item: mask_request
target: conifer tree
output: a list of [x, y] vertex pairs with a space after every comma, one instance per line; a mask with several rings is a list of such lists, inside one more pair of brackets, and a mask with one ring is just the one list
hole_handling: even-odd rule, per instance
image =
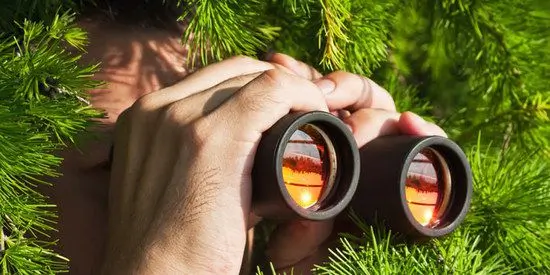
[[[385, 0], [163, 0], [166, 5], [179, 5], [184, 9], [180, 19], [189, 23], [181, 42], [190, 44], [189, 58], [203, 65], [237, 54], [252, 55], [269, 50], [284, 52], [313, 65], [322, 72], [344, 70], [368, 76], [389, 90], [396, 102], [399, 111], [414, 111], [436, 122], [468, 152], [474, 175], [474, 195], [471, 209], [464, 223], [450, 236], [421, 244], [400, 244], [392, 242], [394, 235], [353, 217], [364, 233], [360, 236], [342, 235], [340, 247], [332, 251], [330, 260], [315, 269], [320, 274], [450, 274], [550, 274], [550, 142], [550, 2], [543, 0]], [[40, 242], [38, 237], [55, 227], [55, 210], [35, 189], [41, 176], [57, 176], [56, 168], [61, 160], [52, 153], [71, 144], [99, 114], [88, 106], [85, 91], [98, 84], [89, 79], [97, 67], [77, 65], [79, 54], [86, 46], [86, 33], [74, 26], [74, 17], [92, 0], [0, 0], [0, 162], [0, 268], [3, 274], [56, 273], [67, 269], [67, 259], [51, 250], [51, 243]], [[269, 269], [257, 273], [272, 273]]]

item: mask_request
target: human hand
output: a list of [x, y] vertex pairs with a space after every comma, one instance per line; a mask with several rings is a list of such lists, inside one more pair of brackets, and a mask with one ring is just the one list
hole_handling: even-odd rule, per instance
[[127, 273], [190, 274], [201, 273], [234, 274], [239, 271], [249, 225], [250, 201], [250, 173], [255, 150], [263, 132], [290, 111], [328, 111], [322, 88], [282, 66], [242, 57], [237, 57], [206, 67], [187, 77], [178, 84], [144, 96], [121, 115], [116, 128], [109, 197], [109, 220], [107, 248], [103, 269], [103, 273]]
[[[335, 85], [334, 91], [326, 96], [328, 109], [332, 111], [340, 111], [343, 121], [350, 125], [359, 147], [379, 136], [388, 135], [416, 135], [420, 136], [431, 135], [447, 136], [441, 128], [431, 123], [425, 121], [420, 117], [411, 112], [397, 113], [392, 99], [385, 90], [368, 79], [343, 72], [334, 72], [316, 81], [331, 80]], [[326, 260], [328, 256], [328, 248], [334, 244], [334, 238], [341, 232], [352, 229], [348, 224], [342, 224], [343, 220], [339, 219], [336, 225], [335, 220], [319, 221], [289, 221], [278, 226], [274, 233], [270, 237], [266, 253], [268, 259], [278, 271], [288, 271], [292, 270], [298, 274], [308, 274], [314, 265]], [[295, 61], [289, 61], [290, 57], [279, 55], [275, 61], [285, 64], [291, 64]], [[301, 69], [302, 73], [306, 73], [308, 69]]]

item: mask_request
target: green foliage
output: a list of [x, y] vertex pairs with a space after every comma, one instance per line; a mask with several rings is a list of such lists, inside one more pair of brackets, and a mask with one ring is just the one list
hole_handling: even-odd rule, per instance
[[[181, 41], [188, 43], [191, 63], [198, 61], [203, 65], [236, 54], [252, 55], [270, 49], [290, 54], [314, 66], [322, 72], [341, 69], [369, 76], [388, 89], [400, 111], [410, 110], [431, 118], [443, 126], [450, 136], [469, 151], [475, 182], [473, 206], [462, 227], [450, 236], [422, 244], [398, 244], [392, 235], [356, 220], [364, 234], [360, 236], [343, 235], [340, 247], [334, 250], [330, 261], [316, 268], [315, 272], [322, 274], [490, 274], [517, 274], [550, 273], [550, 177], [548, 166], [550, 155], [550, 39], [550, 2], [543, 0], [478, 1], [472, 0], [319, 0], [164, 0], [167, 5], [178, 3], [185, 9], [180, 19], [189, 25]], [[56, 169], [61, 160], [50, 153], [73, 140], [98, 114], [87, 106], [84, 91], [96, 85], [88, 79], [97, 67], [76, 66], [79, 56], [72, 53], [86, 48], [86, 34], [74, 26], [70, 9], [77, 9], [93, 0], [0, 0], [0, 195], [0, 262], [3, 273], [55, 273], [66, 269], [65, 259], [49, 250], [50, 244], [37, 241], [38, 237], [54, 227], [55, 214], [42, 196], [33, 189], [41, 176], [57, 176]], [[483, 139], [475, 139], [481, 131]]]
[[0, 260], [1, 270], [2, 274], [57, 274], [67, 269], [66, 263], [69, 260], [56, 254], [48, 250], [44, 250], [43, 247], [47, 247], [52, 244], [41, 242], [33, 242], [21, 237], [17, 239], [5, 239], [5, 248], [2, 259]]
[[0, 18], [3, 18], [0, 21], [0, 38], [5, 35], [19, 30], [17, 24], [25, 20], [38, 21], [43, 21], [47, 25], [51, 24], [59, 10], [66, 11], [71, 8], [75, 8], [88, 2], [92, 3], [95, 0], [19, 0], [15, 1], [11, 0], [0, 0]]
[[267, 42], [273, 39], [277, 28], [269, 26], [257, 15], [259, 11], [263, 10], [263, 1], [254, 0], [248, 1], [226, 0], [192, 0], [190, 1], [185, 1], [186, 12], [182, 15], [182, 19], [190, 17], [189, 24], [185, 33], [184, 44], [192, 41], [189, 58], [194, 61], [198, 55], [203, 64], [207, 63], [213, 58], [217, 60], [228, 56], [241, 54], [248, 55], [254, 55], [257, 48], [267, 48]]
[[341, 247], [331, 251], [329, 262], [316, 268], [316, 274], [430, 274], [489, 274], [493, 273], [504, 274], [511, 274], [510, 269], [502, 263], [496, 255], [486, 255], [478, 249], [479, 237], [475, 238], [467, 234], [456, 234], [451, 238], [439, 240], [434, 240], [426, 244], [393, 244], [391, 234], [378, 231], [374, 228], [359, 221], [359, 225], [365, 234], [360, 237], [349, 236], [340, 239]]
[[550, 21], [543, 14], [550, 15], [550, 9], [540, 9], [542, 1], [491, 1], [487, 2], [471, 1], [437, 1], [435, 5], [426, 6], [425, 1], [410, 1], [397, 17], [397, 26], [401, 26], [393, 35], [397, 35], [396, 52], [398, 69], [413, 81], [422, 80], [421, 88], [438, 108], [441, 123], [458, 142], [473, 144], [478, 131], [482, 130], [485, 136], [501, 143], [508, 143], [513, 139], [528, 149], [548, 147], [548, 137], [548, 103], [549, 91], [546, 84], [548, 72], [550, 45], [548, 39]]
[[321, 14], [323, 18], [322, 28], [318, 36], [319, 44], [323, 46], [323, 51], [321, 63], [328, 70], [341, 69], [352, 72], [366, 75], [370, 75], [387, 57], [387, 39], [391, 25], [392, 17], [392, 8], [396, 1], [381, 1], [371, 0], [369, 1], [321, 1], [322, 5]]
[[523, 152], [513, 148], [499, 154], [489, 148], [485, 150], [477, 147], [470, 157], [474, 174], [474, 186], [475, 192], [470, 215], [466, 222], [472, 234], [483, 236], [480, 248], [500, 257], [509, 266], [519, 271], [541, 274], [550, 272], [550, 243], [548, 226], [550, 206], [550, 172], [548, 158], [535, 153]]
[[[86, 44], [86, 34], [73, 23], [74, 17], [68, 13], [58, 14], [53, 13], [49, 19], [50, 25], [26, 20], [16, 25], [19, 29], [8, 29], [3, 34], [4, 39], [0, 41], [0, 122], [0, 203], [0, 267], [2, 274], [55, 274], [67, 269], [67, 259], [56, 254], [49, 248], [53, 245], [39, 240], [47, 237], [47, 232], [55, 229], [54, 223], [56, 216], [53, 205], [48, 204], [45, 197], [36, 191], [36, 184], [47, 184], [39, 179], [45, 176], [57, 176], [56, 168], [60, 165], [61, 159], [52, 154], [54, 150], [61, 149], [67, 141], [73, 141], [74, 137], [90, 125], [90, 119], [100, 114], [82, 102], [87, 102], [85, 91], [97, 84], [89, 79], [96, 67], [80, 67], [76, 63], [80, 57], [66, 51], [67, 46], [71, 46], [75, 49], [83, 49]], [[48, 3], [36, 1], [30, 12], [38, 12], [38, 5]]]
[[42, 24], [25, 21], [22, 27], [23, 41], [6, 41], [2, 47], [7, 51], [16, 51], [10, 60], [1, 64], [0, 83], [0, 99], [39, 101], [44, 97], [39, 90], [41, 85], [46, 89], [57, 89], [60, 94], [68, 93], [73, 95], [80, 94], [91, 87], [89, 79], [94, 67], [80, 68], [75, 64], [79, 57], [69, 55], [59, 44], [64, 42], [81, 49], [85, 46], [86, 34], [74, 26], [69, 27], [72, 18], [68, 13], [55, 17], [52, 24], [46, 29]]
[[396, 109], [401, 112], [410, 111], [422, 115], [427, 119], [429, 118], [433, 118], [432, 113], [432, 107], [429, 101], [421, 98], [418, 89], [413, 86], [403, 84], [396, 75], [389, 74], [384, 77], [386, 78], [381, 78], [380, 81], [385, 83], [384, 88], [391, 94], [393, 98], [400, 99], [395, 101]]

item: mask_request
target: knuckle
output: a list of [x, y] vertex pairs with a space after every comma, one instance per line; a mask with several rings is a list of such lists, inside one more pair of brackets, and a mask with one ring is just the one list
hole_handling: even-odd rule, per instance
[[373, 81], [366, 77], [358, 75], [358, 79], [362, 82], [366, 90], [371, 91], [373, 90]]
[[154, 93], [150, 93], [142, 96], [135, 101], [131, 108], [139, 112], [142, 111], [151, 111], [157, 108], [157, 106]]
[[[280, 88], [284, 87], [285, 83], [287, 82], [288, 74], [284, 73], [283, 71], [276, 69], [271, 69], [273, 70], [268, 70], [262, 73], [260, 77], [263, 83], [261, 84], [265, 85], [268, 85], [273, 88]], [[278, 90], [276, 89], [268, 89], [271, 90]]]
[[186, 124], [186, 120], [187, 118], [182, 110], [186, 110], [178, 103], [173, 103], [168, 105], [163, 108], [162, 109], [160, 113], [160, 120], [164, 122], [165, 123], [170, 123], [180, 125], [184, 125]]
[[194, 145], [195, 148], [200, 148], [204, 146], [209, 140], [216, 139], [218, 135], [211, 134], [213, 130], [211, 125], [210, 120], [205, 117], [202, 117], [190, 123], [183, 128], [183, 137], [186, 141]]
[[131, 122], [132, 112], [132, 108], [128, 108], [125, 110], [119, 115], [115, 124], [115, 137], [120, 137], [129, 129]]
[[260, 110], [268, 106], [285, 104], [289, 104], [288, 101], [290, 100], [288, 95], [284, 95], [291, 89], [285, 89], [285, 74], [277, 70], [270, 70], [261, 74], [257, 79], [255, 83], [240, 96], [241, 106], [247, 110], [252, 111]]
[[316, 79], [321, 78], [323, 76], [316, 68], [305, 63], [303, 63], [307, 68], [309, 75], [309, 79], [313, 80]]
[[363, 102], [368, 106], [372, 106], [373, 102], [373, 87], [371, 81], [367, 78], [362, 76], [358, 76], [362, 84], [362, 87], [360, 95], [358, 102]]
[[293, 71], [288, 67], [280, 64], [274, 63], [272, 63], [273, 69], [279, 70], [288, 74], [297, 75], [297, 73]]

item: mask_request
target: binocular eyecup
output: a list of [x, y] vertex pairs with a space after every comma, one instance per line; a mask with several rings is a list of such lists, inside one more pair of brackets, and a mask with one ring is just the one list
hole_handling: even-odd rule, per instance
[[252, 206], [255, 214], [264, 218], [280, 220], [296, 219], [323, 220], [334, 218], [349, 206], [361, 217], [370, 223], [381, 222], [393, 231], [414, 239], [439, 237], [452, 232], [463, 220], [469, 208], [472, 190], [472, 175], [466, 156], [459, 146], [447, 138], [436, 136], [387, 136], [379, 137], [358, 148], [352, 133], [340, 119], [326, 112], [309, 112], [305, 113], [290, 113], [264, 132], [256, 153], [252, 175]]

